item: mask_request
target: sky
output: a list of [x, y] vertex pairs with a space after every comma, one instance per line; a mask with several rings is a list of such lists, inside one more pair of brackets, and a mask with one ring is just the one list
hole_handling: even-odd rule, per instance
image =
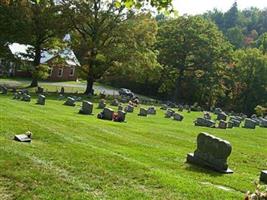
[[[213, 8], [217, 8], [219, 10], [223, 11], [227, 11], [232, 5], [235, 1], [235, 0], [173, 0], [173, 4], [176, 10], [178, 10], [179, 14], [179, 15], [188, 14], [192, 15], [197, 14], [201, 14], [209, 10], [213, 10]], [[266, 8], [267, 8], [267, 0], [236, 0], [237, 4], [238, 4], [238, 8], [242, 10], [246, 8], [253, 7], [257, 7], [261, 9]]]

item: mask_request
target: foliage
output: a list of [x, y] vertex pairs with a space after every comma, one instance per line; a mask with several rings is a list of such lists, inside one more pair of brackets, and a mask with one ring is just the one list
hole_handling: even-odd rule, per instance
[[267, 200], [267, 187], [263, 185], [261, 185], [257, 183], [256, 184], [256, 189], [254, 193], [248, 192], [247, 193], [245, 199], [246, 200]]
[[267, 116], [267, 108], [259, 105], [257, 105], [254, 110], [255, 110], [255, 112], [257, 116], [262, 116], [263, 118], [266, 114]]
[[170, 92], [174, 92], [175, 99], [185, 100], [188, 102], [192, 101], [193, 102], [197, 101], [200, 103], [208, 102], [209, 105], [213, 104], [217, 97], [221, 94], [223, 89], [221, 76], [221, 72], [225, 67], [230, 59], [231, 51], [231, 45], [226, 41], [221, 33], [214, 24], [200, 17], [178, 17], [180, 18], [164, 21], [159, 24], [159, 32], [156, 46], [159, 51], [159, 61], [164, 67], [162, 74], [162, 81], [163, 83], [160, 90], [168, 89]]

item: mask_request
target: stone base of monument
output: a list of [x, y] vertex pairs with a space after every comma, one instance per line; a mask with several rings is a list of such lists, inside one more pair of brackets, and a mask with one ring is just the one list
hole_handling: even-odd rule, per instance
[[218, 168], [212, 164], [194, 155], [194, 153], [189, 153], [188, 155], [187, 153], [187, 158], [186, 162], [192, 164], [207, 168], [214, 170], [221, 173], [230, 174], [234, 172], [232, 170], [228, 168], [226, 169], [222, 169]]
[[14, 136], [14, 140], [20, 142], [31, 142], [31, 137], [29, 135], [23, 134], [19, 134], [21, 135], [16, 135]]
[[261, 181], [267, 184], [267, 170], [262, 170], [261, 173], [260, 177], [260, 181]]

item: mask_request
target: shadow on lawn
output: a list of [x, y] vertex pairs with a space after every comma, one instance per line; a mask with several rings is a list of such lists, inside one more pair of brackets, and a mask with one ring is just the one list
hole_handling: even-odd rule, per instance
[[205, 166], [199, 166], [187, 163], [185, 163], [185, 170], [192, 172], [194, 172], [204, 174], [202, 173], [207, 174], [210, 176], [216, 177], [221, 176], [225, 175], [224, 174], [213, 170], [212, 168]]

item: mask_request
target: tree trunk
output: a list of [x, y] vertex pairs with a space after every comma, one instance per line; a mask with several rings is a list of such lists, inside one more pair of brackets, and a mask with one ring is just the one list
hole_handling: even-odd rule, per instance
[[84, 93], [84, 94], [89, 95], [89, 94], [93, 95], [94, 93], [93, 89], [94, 79], [92, 75], [88, 75], [87, 81], [87, 85], [86, 90]]
[[30, 85], [30, 87], [37, 87], [38, 85], [38, 81], [36, 77], [34, 77], [33, 76], [32, 81]]
[[184, 69], [180, 69], [179, 76], [177, 77], [175, 87], [176, 85], [173, 98], [173, 101], [177, 101], [178, 98], [179, 100], [182, 96], [182, 91], [181, 86], [184, 75]]
[[38, 75], [37, 77], [38, 71], [38, 66], [40, 65], [41, 55], [41, 50], [40, 45], [37, 45], [35, 48], [35, 55], [33, 63], [32, 81], [30, 85], [30, 87], [37, 87], [38, 85]]

